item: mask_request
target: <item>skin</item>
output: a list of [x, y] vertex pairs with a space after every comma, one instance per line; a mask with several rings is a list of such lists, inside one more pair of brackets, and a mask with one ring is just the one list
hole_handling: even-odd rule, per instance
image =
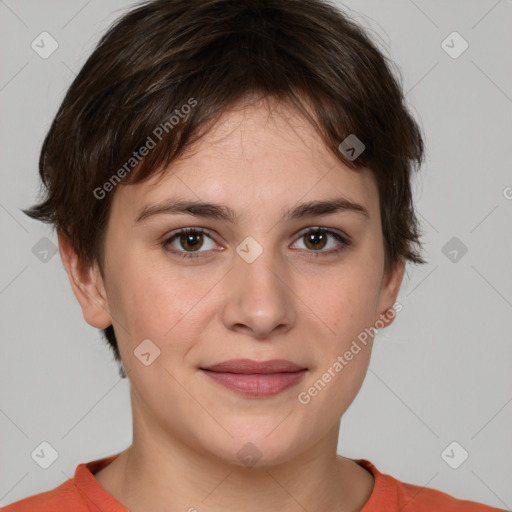
[[[114, 324], [122, 360], [130, 381], [133, 418], [133, 444], [95, 477], [104, 488], [131, 511], [190, 510], [298, 511], [361, 510], [373, 490], [373, 476], [354, 461], [336, 454], [341, 417], [357, 395], [367, 371], [371, 353], [371, 341], [305, 406], [296, 398], [324, 374], [365, 328], [372, 326], [394, 305], [405, 269], [403, 260], [388, 274], [384, 274], [384, 252], [377, 186], [369, 170], [351, 171], [329, 152], [314, 129], [289, 106], [257, 103], [239, 104], [227, 111], [210, 132], [160, 176], [135, 185], [120, 185], [115, 189], [106, 235], [103, 278], [97, 265], [84, 267], [67, 238], [59, 236], [61, 256], [86, 321], [99, 329]], [[287, 359], [309, 368], [302, 382], [274, 397], [246, 398], [212, 381], [199, 368], [234, 358]], [[180, 213], [154, 215], [136, 223], [141, 208], [174, 198], [221, 203], [241, 215], [237, 222]], [[367, 208], [369, 218], [350, 210], [292, 220], [281, 220], [284, 211], [304, 202], [332, 199], [342, 196]], [[204, 228], [208, 233], [191, 247], [199, 247], [199, 257], [187, 261], [176, 254], [194, 252], [177, 237], [165, 247], [161, 244], [179, 229], [188, 227]], [[343, 245], [332, 236], [308, 243], [304, 231], [318, 226], [347, 234], [353, 243], [337, 253], [329, 252]], [[143, 339], [150, 339], [160, 350], [160, 356], [146, 367], [133, 353]], [[250, 264], [238, 255], [236, 247], [249, 235], [262, 247], [263, 253]], [[252, 467], [247, 467], [236, 455], [248, 441], [258, 448], [262, 458]]]

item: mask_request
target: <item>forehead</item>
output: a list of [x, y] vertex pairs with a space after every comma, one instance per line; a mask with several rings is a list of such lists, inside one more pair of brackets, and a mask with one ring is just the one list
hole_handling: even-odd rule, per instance
[[211, 129], [166, 169], [162, 175], [154, 175], [140, 183], [119, 187], [114, 197], [112, 208], [135, 211], [145, 204], [167, 200], [170, 196], [193, 200], [212, 201], [229, 205], [237, 211], [256, 208], [262, 212], [277, 211], [278, 205], [290, 207], [299, 202], [333, 198], [342, 195], [351, 201], [363, 204], [370, 212], [371, 217], [377, 214], [378, 192], [372, 173], [366, 169], [353, 170], [345, 166], [327, 147], [317, 132], [305, 118], [285, 103], [251, 102], [244, 100], [223, 113]]

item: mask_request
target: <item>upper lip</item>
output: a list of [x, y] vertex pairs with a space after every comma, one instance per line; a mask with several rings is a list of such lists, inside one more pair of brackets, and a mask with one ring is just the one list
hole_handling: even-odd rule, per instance
[[260, 362], [248, 359], [233, 359], [216, 364], [202, 369], [217, 372], [243, 374], [266, 374], [283, 373], [296, 372], [307, 369], [288, 360], [278, 359], [263, 361]]

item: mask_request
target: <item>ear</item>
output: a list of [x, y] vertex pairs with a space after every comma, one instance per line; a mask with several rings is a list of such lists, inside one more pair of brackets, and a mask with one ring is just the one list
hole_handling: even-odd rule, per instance
[[[376, 321], [379, 320], [387, 326], [394, 322], [396, 315], [394, 306], [402, 281], [406, 263], [404, 258], [401, 258], [389, 272], [384, 274], [381, 283], [381, 288], [377, 311], [379, 315]], [[393, 313], [389, 312], [391, 309]]]
[[77, 254], [70, 238], [63, 233], [59, 233], [58, 236], [60, 256], [69, 278], [71, 286], [75, 296], [80, 304], [84, 319], [92, 326], [101, 329], [108, 327], [112, 324], [111, 317], [109, 311], [107, 298], [102, 277], [97, 264], [90, 266], [84, 265]]

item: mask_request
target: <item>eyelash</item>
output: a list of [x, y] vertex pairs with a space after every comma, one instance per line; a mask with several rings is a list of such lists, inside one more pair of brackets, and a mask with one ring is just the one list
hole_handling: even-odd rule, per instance
[[[311, 233], [318, 232], [327, 233], [337, 240], [342, 245], [338, 248], [327, 251], [320, 250], [316, 251], [312, 250], [308, 251], [312, 257], [327, 256], [339, 253], [352, 245], [352, 243], [349, 238], [331, 229], [318, 226], [310, 228], [305, 231], [301, 232], [297, 239], [302, 238]], [[192, 233], [197, 233], [206, 235], [210, 238], [212, 238], [207, 231], [201, 228], [184, 228], [177, 231], [163, 241], [161, 245], [166, 250], [175, 254], [184, 259], [191, 259], [204, 256], [201, 254], [209, 251], [183, 251], [169, 248], [169, 244], [182, 235]]]

